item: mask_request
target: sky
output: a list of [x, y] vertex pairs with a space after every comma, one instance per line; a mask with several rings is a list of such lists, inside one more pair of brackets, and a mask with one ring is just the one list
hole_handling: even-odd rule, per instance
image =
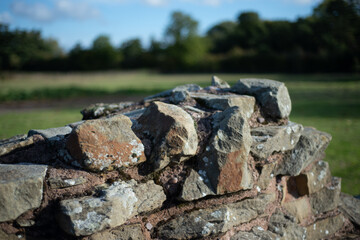
[[113, 45], [118, 47], [122, 42], [139, 37], [145, 46], [149, 45], [150, 39], [162, 40], [165, 29], [169, 23], [171, 14], [174, 11], [181, 11], [191, 16], [199, 22], [199, 33], [204, 35], [209, 28], [222, 21], [234, 21], [241, 12], [248, 11], [256, 11], [262, 19], [271, 20], [295, 20], [299, 17], [304, 17], [311, 14], [313, 7], [317, 5], [320, 0], [0, 0], [0, 22], [9, 24], [11, 29], [17, 28], [29, 30], [41, 30], [43, 37], [56, 39], [65, 50], [70, 50], [77, 42], [85, 47], [89, 47], [94, 39], [102, 33], [109, 36]]

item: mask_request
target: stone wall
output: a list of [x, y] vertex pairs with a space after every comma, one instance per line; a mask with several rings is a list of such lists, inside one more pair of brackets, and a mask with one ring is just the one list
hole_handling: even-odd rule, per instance
[[88, 240], [117, 239], [304, 239], [354, 238], [359, 237], [360, 213], [360, 201], [341, 192], [341, 179], [331, 176], [328, 163], [324, 161], [325, 151], [332, 137], [328, 134], [290, 121], [291, 102], [286, 85], [277, 81], [261, 79], [241, 79], [232, 87], [218, 77], [213, 77], [211, 86], [204, 88], [192, 84], [181, 86], [146, 98], [139, 103], [125, 102], [117, 104], [98, 104], [90, 106], [82, 111], [84, 120], [63, 127], [43, 130], [30, 130], [28, 134], [0, 141], [0, 239], [84, 239]]

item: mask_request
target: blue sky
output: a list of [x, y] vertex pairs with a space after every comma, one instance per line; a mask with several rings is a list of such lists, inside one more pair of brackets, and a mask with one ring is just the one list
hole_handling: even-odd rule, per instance
[[199, 30], [202, 35], [213, 25], [225, 20], [235, 20], [240, 12], [252, 10], [259, 13], [262, 19], [277, 20], [282, 19], [295, 20], [299, 17], [310, 15], [314, 6], [318, 4], [320, 0], [0, 0], [0, 22], [9, 23], [12, 28], [31, 29], [40, 30], [45, 37], [55, 38], [64, 49], [69, 49], [79, 42], [86, 47], [90, 46], [95, 37], [101, 34], [109, 35], [114, 46], [119, 46], [121, 42], [138, 36], [146, 47], [151, 38], [162, 39], [165, 28], [170, 20], [170, 16], [173, 11], [181, 11], [190, 15], [199, 22]]

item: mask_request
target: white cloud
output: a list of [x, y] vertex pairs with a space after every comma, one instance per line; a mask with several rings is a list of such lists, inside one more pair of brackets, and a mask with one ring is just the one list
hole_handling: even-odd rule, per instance
[[285, 2], [293, 3], [301, 5], [307, 5], [315, 3], [317, 3], [321, 0], [285, 0]]
[[4, 13], [0, 13], [0, 23], [4, 23], [8, 24], [12, 22], [12, 15], [11, 17], [10, 13], [6, 12], [2, 12]]
[[69, 18], [73, 19], [82, 20], [94, 18], [99, 18], [100, 14], [97, 10], [89, 5], [85, 2], [79, 2], [67, 0], [54, 0], [53, 5], [54, 6], [50, 6], [40, 3], [29, 4], [23, 1], [16, 1], [12, 4], [11, 8], [14, 14], [32, 19], [33, 20], [45, 22], [51, 21], [62, 18]]
[[168, 0], [143, 0], [143, 2], [149, 5], [154, 6], [162, 6], [167, 4], [168, 2]]

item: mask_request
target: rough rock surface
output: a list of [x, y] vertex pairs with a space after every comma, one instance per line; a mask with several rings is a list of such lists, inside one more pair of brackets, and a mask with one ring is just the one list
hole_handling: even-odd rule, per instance
[[343, 193], [341, 193], [340, 196], [340, 209], [343, 213], [345, 215], [349, 217], [351, 221], [355, 223], [356, 225], [360, 227], [360, 199], [358, 199], [350, 195]]
[[58, 218], [59, 223], [63, 230], [70, 234], [75, 236], [88, 235], [95, 233], [109, 227], [114, 227], [119, 226], [132, 217], [140, 213], [153, 210], [160, 207], [166, 198], [161, 187], [157, 185], [152, 181], [142, 184], [137, 184], [134, 180], [127, 182], [114, 182], [109, 188], [102, 190], [99, 197], [86, 197], [75, 199], [64, 200], [60, 202], [61, 207], [60, 214]]
[[275, 200], [275, 194], [271, 194], [267, 195], [261, 195], [257, 198], [244, 200], [243, 201], [226, 205], [216, 208], [200, 210], [189, 213], [178, 217], [166, 223], [159, 228], [159, 233], [160, 237], [168, 239], [189, 239], [209, 236], [210, 234], [214, 234], [224, 232], [235, 226], [253, 219], [264, 212], [268, 204]]
[[17, 149], [29, 146], [33, 144], [34, 142], [34, 140], [32, 136], [30, 137], [26, 137], [24, 134], [24, 136], [2, 143], [0, 143], [0, 156], [5, 155]]
[[194, 121], [189, 114], [179, 107], [174, 105], [160, 102], [153, 102], [138, 120], [139, 129], [138, 131], [150, 137], [155, 147], [152, 152], [149, 160], [152, 164], [155, 170], [160, 170], [167, 166], [171, 161], [176, 162], [180, 162], [188, 159], [196, 154], [198, 143], [198, 137]]
[[131, 225], [127, 225], [118, 227], [111, 230], [109, 230], [98, 233], [95, 234], [90, 237], [90, 240], [145, 240], [145, 238], [142, 232], [141, 226], [138, 224], [135, 224]]
[[255, 96], [257, 100], [262, 107], [264, 112], [270, 116], [276, 118], [286, 118], [290, 115], [291, 109], [291, 102], [290, 97], [288, 91], [286, 87], [283, 83], [277, 81], [264, 79], [240, 79], [237, 84], [232, 87], [232, 91], [241, 94], [245, 94]]
[[319, 131], [313, 128], [304, 128], [304, 129], [300, 138], [294, 149], [286, 156], [282, 163], [279, 163], [276, 170], [276, 175], [280, 174], [285, 175], [297, 176], [312, 162], [321, 158], [324, 152], [332, 138], [330, 134]]
[[341, 214], [334, 217], [327, 218], [316, 222], [306, 228], [307, 230], [307, 239], [319, 239], [328, 238], [339, 230], [341, 229], [344, 224], [345, 220], [342, 214]]
[[275, 234], [269, 231], [265, 231], [262, 227], [256, 227], [258, 228], [253, 228], [251, 232], [246, 232], [240, 231], [233, 236], [232, 236], [230, 240], [260, 240], [258, 239], [265, 240], [275, 240], [280, 238]]
[[50, 128], [51, 129], [36, 130], [31, 130], [27, 133], [29, 137], [35, 135], [40, 135], [45, 139], [50, 141], [57, 140], [61, 139], [62, 138], [66, 135], [70, 134], [72, 130], [72, 128], [68, 126], [64, 126], [66, 127]]
[[172, 89], [164, 91], [160, 93], [144, 98], [144, 101], [151, 101], [158, 98], [167, 97], [171, 96], [174, 92], [185, 92], [183, 91], [190, 92], [194, 92], [198, 91], [202, 89], [201, 87], [195, 84], [188, 84], [184, 85], [178, 86]]
[[296, 224], [294, 218], [291, 216], [285, 214], [280, 211], [277, 210], [271, 217], [269, 221], [269, 230], [280, 236], [279, 239], [285, 240], [286, 239], [306, 239], [306, 229]]
[[331, 175], [329, 167], [329, 164], [326, 162], [321, 160], [313, 164], [313, 165], [310, 170], [307, 171], [303, 173], [306, 177], [306, 183], [308, 193], [310, 194], [314, 193], [318, 191], [328, 184], [331, 180]]
[[106, 119], [90, 120], [76, 127], [72, 132], [67, 142], [67, 147], [72, 157], [78, 161], [84, 167], [92, 171], [97, 171], [110, 170], [115, 168], [126, 167], [138, 164], [145, 161], [144, 146], [131, 129], [132, 124], [129, 118], [119, 114], [118, 116]]
[[11, 164], [0, 164], [0, 222], [14, 220], [26, 211], [40, 206], [43, 195], [43, 181], [47, 170], [47, 166], [43, 165], [12, 164]]
[[339, 204], [341, 188], [341, 179], [334, 177], [332, 181], [330, 186], [327, 186], [316, 192], [310, 195], [310, 201], [313, 213], [320, 213], [329, 211], [335, 209]]
[[134, 102], [120, 102], [122, 103], [103, 104], [105, 103], [93, 104], [91, 105], [82, 110], [81, 113], [83, 116], [83, 120], [94, 119], [104, 116], [108, 115], [117, 111], [119, 111], [128, 107], [135, 104]]
[[303, 197], [282, 203], [282, 206], [293, 216], [294, 216], [298, 223], [302, 223], [308, 218], [312, 215], [311, 206], [308, 197], [305, 196]]
[[255, 156], [259, 158], [264, 159], [268, 158], [272, 153], [277, 152], [284, 152], [293, 149], [296, 145], [300, 137], [303, 130], [302, 125], [290, 122], [284, 126], [272, 126], [253, 128], [251, 131], [251, 135], [253, 139], [253, 143], [251, 147], [251, 153]]
[[230, 85], [225, 81], [216, 76], [212, 76], [211, 86], [217, 87], [220, 88], [230, 88]]

